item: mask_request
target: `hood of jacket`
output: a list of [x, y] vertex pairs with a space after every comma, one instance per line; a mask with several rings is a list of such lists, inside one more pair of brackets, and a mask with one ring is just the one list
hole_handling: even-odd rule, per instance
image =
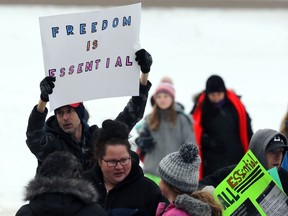
[[30, 207], [36, 215], [73, 215], [86, 205], [96, 202], [97, 194], [92, 184], [85, 180], [79, 179], [71, 179], [55, 177], [50, 178], [44, 177], [39, 176], [30, 181], [26, 187], [25, 201], [30, 200]]
[[37, 197], [42, 195], [46, 193], [57, 193], [70, 194], [78, 198], [83, 201], [83, 202], [88, 204], [97, 200], [97, 194], [92, 184], [89, 182], [85, 180], [81, 179], [70, 179], [58, 177], [46, 178], [48, 177], [35, 177], [35, 179], [31, 180], [26, 187], [25, 199], [26, 201], [35, 199]]
[[174, 203], [176, 207], [185, 211], [190, 215], [197, 216], [207, 216], [212, 215], [212, 210], [209, 204], [202, 201], [198, 199], [196, 199], [191, 196], [186, 194], [182, 194], [177, 196], [175, 201]]
[[249, 144], [249, 148], [257, 158], [266, 170], [268, 167], [266, 159], [266, 150], [267, 146], [274, 136], [278, 135], [282, 137], [285, 142], [286, 146], [287, 144], [287, 138], [282, 134], [275, 130], [271, 129], [260, 129], [254, 133], [251, 139]]

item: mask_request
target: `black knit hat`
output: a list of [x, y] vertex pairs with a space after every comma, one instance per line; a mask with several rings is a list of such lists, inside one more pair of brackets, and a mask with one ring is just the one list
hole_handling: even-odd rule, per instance
[[205, 93], [206, 91], [206, 95], [207, 94], [215, 92], [226, 92], [226, 89], [225, 84], [223, 80], [220, 76], [216, 75], [213, 75], [211, 76], [207, 79]]
[[77, 113], [80, 120], [83, 120], [85, 115], [85, 108], [83, 103], [81, 102], [77, 103], [71, 104], [69, 106], [75, 109], [76, 113]]

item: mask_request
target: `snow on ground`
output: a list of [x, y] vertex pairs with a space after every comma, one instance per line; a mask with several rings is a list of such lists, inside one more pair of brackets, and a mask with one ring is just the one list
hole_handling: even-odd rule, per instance
[[[153, 86], [151, 90], [151, 95], [163, 75], [170, 75], [174, 80], [177, 100], [183, 103], [188, 114], [193, 105], [191, 96], [204, 88], [206, 79], [213, 73], [221, 75], [224, 79], [228, 88], [232, 88], [240, 95], [252, 119], [252, 125], [254, 130], [265, 128], [279, 129], [280, 121], [287, 109], [288, 72], [288, 10], [264, 9], [260, 10], [234, 9], [156, 8], [144, 8], [142, 13], [140, 41], [143, 48], [147, 49], [152, 55], [154, 60], [150, 76]], [[38, 18], [42, 16], [63, 14], [88, 11], [99, 9], [95, 7], [27, 6], [0, 6], [1, 38], [0, 42], [1, 70], [1, 114], [2, 129], [0, 133], [2, 144], [0, 156], [1, 183], [0, 198], [0, 215], [14, 215], [18, 208], [25, 203], [22, 201], [24, 187], [35, 174], [36, 160], [25, 144], [25, 133], [29, 114], [33, 106], [38, 102], [39, 94], [39, 83], [44, 76], [44, 72], [40, 34]], [[86, 106], [91, 115], [90, 122], [100, 125], [105, 118], [114, 118], [126, 103], [130, 97], [104, 99], [86, 102]], [[152, 109], [148, 103], [146, 114]]]

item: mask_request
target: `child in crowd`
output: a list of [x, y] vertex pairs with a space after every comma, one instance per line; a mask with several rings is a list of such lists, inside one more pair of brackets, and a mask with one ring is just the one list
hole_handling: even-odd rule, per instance
[[177, 151], [182, 144], [186, 142], [195, 142], [195, 138], [193, 130], [191, 117], [187, 115], [183, 112], [183, 107], [179, 103], [175, 102], [175, 91], [172, 79], [168, 77], [163, 77], [155, 92], [152, 97], [152, 105], [153, 107], [152, 111], [145, 119], [142, 127], [138, 130], [139, 136], [135, 141], [138, 147], [138, 152], [144, 164], [144, 172], [146, 176], [158, 183], [160, 180], [159, 174], [157, 171], [160, 160], [170, 153]]
[[175, 216], [173, 215], [182, 216], [210, 216], [208, 215], [217, 216], [222, 216], [222, 206], [214, 200], [212, 194], [206, 191], [197, 191], [199, 174], [200, 158], [198, 154], [198, 149], [196, 145], [192, 143], [186, 143], [181, 146], [179, 151], [171, 153], [162, 159], [159, 165], [159, 174], [161, 178], [159, 185], [163, 195], [171, 202], [168, 206], [164, 203], [159, 203], [157, 210], [156, 216]]

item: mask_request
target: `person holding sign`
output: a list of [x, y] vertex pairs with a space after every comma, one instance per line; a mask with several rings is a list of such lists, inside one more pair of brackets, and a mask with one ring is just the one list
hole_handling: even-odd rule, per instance
[[199, 174], [200, 159], [197, 146], [194, 143], [188, 142], [180, 146], [179, 151], [171, 153], [164, 157], [160, 162], [158, 168], [161, 179], [159, 185], [163, 195], [171, 202], [168, 206], [164, 203], [159, 203], [157, 210], [156, 216], [187, 216], [191, 215], [220, 216], [222, 215], [222, 207], [214, 199], [211, 193], [207, 191], [197, 191]]
[[[38, 167], [41, 166], [43, 160], [51, 153], [55, 151], [68, 151], [77, 157], [83, 166], [84, 170], [87, 170], [92, 167], [91, 157], [94, 147], [91, 138], [93, 134], [97, 134], [99, 129], [97, 125], [89, 126], [84, 119], [85, 108], [83, 102], [69, 104], [59, 107], [54, 110], [54, 114], [45, 121], [48, 111], [46, 105], [49, 100], [49, 95], [53, 93], [55, 77], [45, 77], [40, 84], [41, 93], [39, 102], [33, 109], [29, 117], [27, 130], [26, 133], [26, 143], [30, 150], [36, 157], [38, 161]], [[141, 69], [142, 73], [140, 79], [140, 91], [139, 96], [133, 96], [128, 103], [122, 112], [118, 115], [116, 119], [125, 123], [128, 127], [130, 131], [139, 120], [142, 119], [145, 110], [148, 94], [152, 84], [148, 80], [148, 76], [152, 62], [152, 57], [145, 49], [141, 49], [136, 52], [136, 59]]]
[[[279, 177], [284, 191], [288, 195], [288, 172], [280, 166], [284, 157], [285, 153], [288, 149], [287, 138], [282, 134], [272, 129], [261, 129], [257, 131], [252, 137], [249, 144], [249, 148], [257, 158], [262, 165], [267, 170], [271, 169], [275, 167], [277, 168]], [[199, 185], [200, 189], [208, 185], [212, 185], [216, 188], [218, 184], [220, 184], [226, 177], [228, 175], [232, 172], [236, 165], [232, 165], [227, 167], [222, 168], [207, 176], [200, 180]]]
[[139, 164], [139, 158], [136, 152], [131, 150], [131, 146], [128, 139], [130, 130], [124, 123], [114, 120], [105, 120], [102, 124], [102, 126], [96, 139], [96, 148], [94, 153], [95, 165], [91, 170], [84, 173], [84, 178], [92, 182], [99, 194], [98, 202], [106, 211], [107, 215], [111, 215], [118, 216], [118, 215], [133, 216], [139, 215], [144, 216], [155, 216], [157, 206], [160, 201], [168, 202], [162, 195], [158, 186], [151, 180], [145, 177], [142, 169]]

